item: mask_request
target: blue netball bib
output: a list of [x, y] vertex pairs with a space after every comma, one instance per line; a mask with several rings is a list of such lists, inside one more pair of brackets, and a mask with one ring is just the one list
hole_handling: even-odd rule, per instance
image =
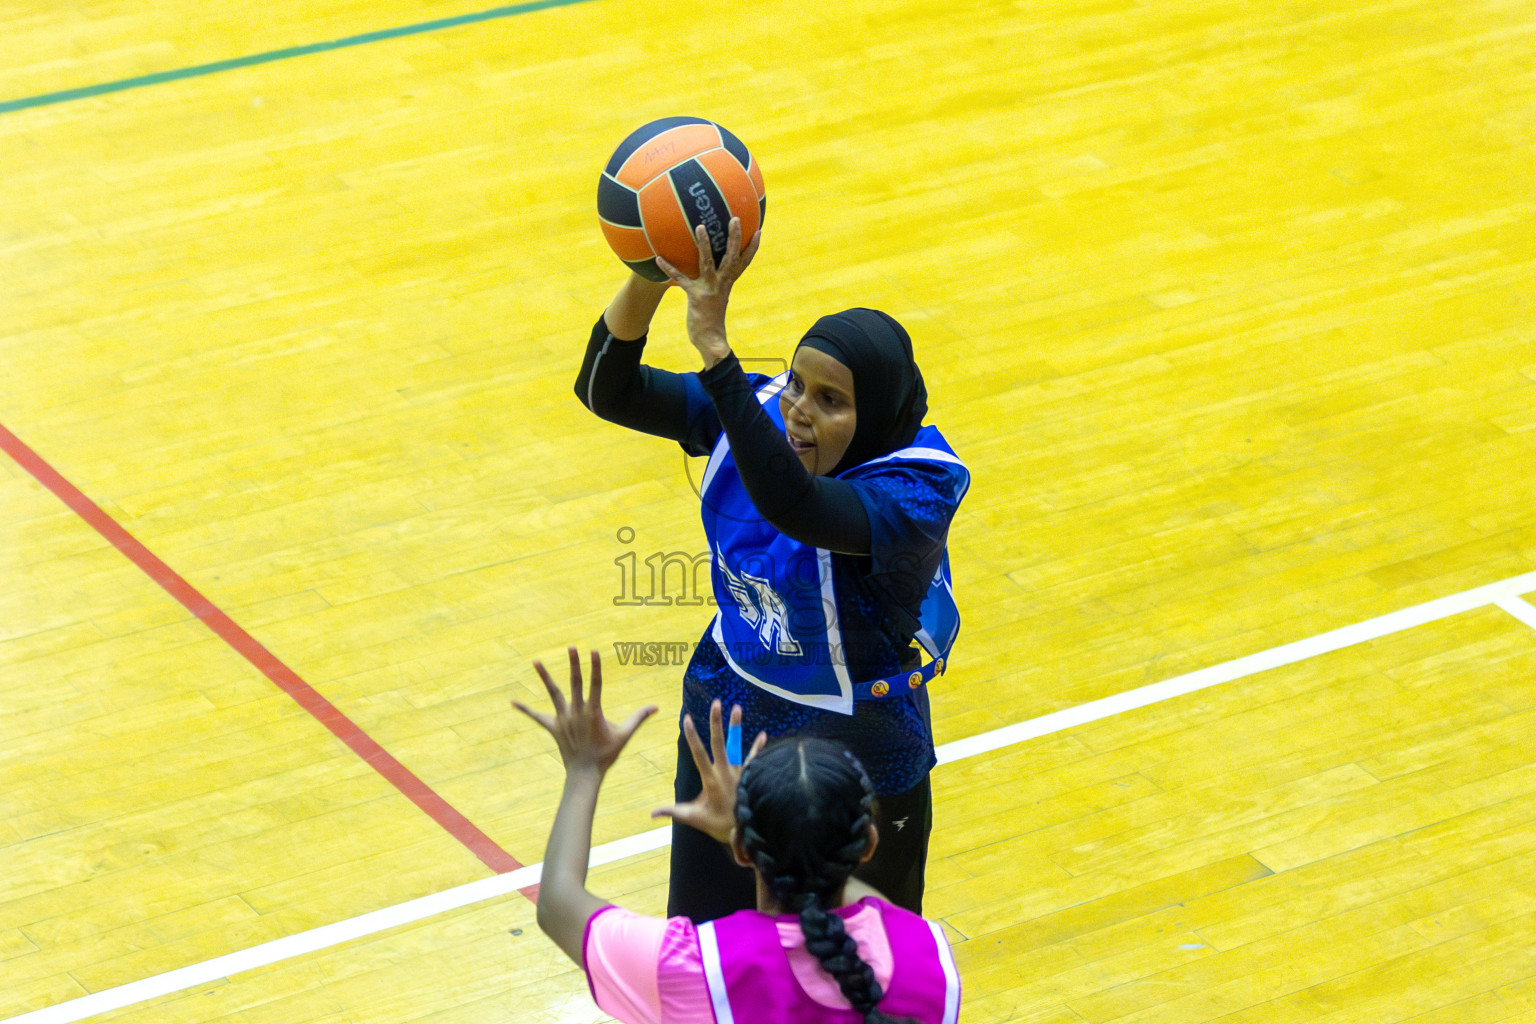
[[[712, 555], [712, 579], [718, 610], [711, 632], [732, 670], [756, 686], [797, 703], [851, 715], [855, 700], [895, 696], [941, 672], [960, 625], [950, 579], [947, 552], [940, 560], [923, 601], [915, 639], [932, 659], [921, 669], [887, 680], [857, 680], [850, 678], [833, 581], [832, 553], [788, 538], [760, 516], [741, 481], [723, 432], [712, 451], [700, 488], [703, 522]], [[907, 448], [851, 469], [841, 476], [851, 479], [881, 464], [932, 462], [956, 467], [963, 481], [969, 477], [936, 428], [927, 425]], [[783, 430], [777, 399], [789, 376], [782, 373], [756, 392], [771, 422]]]

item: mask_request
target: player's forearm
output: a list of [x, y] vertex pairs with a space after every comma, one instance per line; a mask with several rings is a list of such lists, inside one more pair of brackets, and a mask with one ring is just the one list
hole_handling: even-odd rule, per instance
[[869, 554], [871, 534], [867, 512], [849, 484], [841, 480], [813, 477], [795, 455], [781, 429], [773, 424], [735, 358], [728, 358], [698, 377], [713, 401], [731, 445], [740, 477], [758, 512], [783, 534], [808, 545], [851, 554]]
[[686, 325], [690, 342], [702, 357], [706, 371], [714, 367], [731, 354], [726, 334], [724, 315], [724, 304], [709, 305], [691, 301], [687, 310]]
[[561, 800], [547, 846], [540, 892], [546, 892], [553, 886], [562, 889], [566, 887], [584, 888], [590, 851], [591, 832], [602, 774], [594, 770], [568, 771]]
[[652, 282], [632, 273], [625, 281], [603, 315], [609, 333], [621, 340], [633, 341], [643, 337], [647, 334], [650, 323], [667, 289], [668, 284]]
[[587, 919], [606, 903], [587, 891], [585, 885], [591, 842], [591, 833], [602, 773], [596, 770], [581, 769], [569, 771], [546, 849], [537, 907], [537, 923], [577, 964], [582, 962], [581, 944]]

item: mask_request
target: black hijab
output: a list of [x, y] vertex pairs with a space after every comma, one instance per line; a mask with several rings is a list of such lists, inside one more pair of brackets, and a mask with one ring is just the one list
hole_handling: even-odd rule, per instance
[[901, 449], [911, 443], [927, 411], [926, 388], [913, 356], [909, 335], [895, 319], [878, 310], [855, 308], [820, 318], [799, 343], [831, 356], [850, 369], [854, 384], [855, 432], [844, 455], [830, 475], [836, 475], [856, 465]]

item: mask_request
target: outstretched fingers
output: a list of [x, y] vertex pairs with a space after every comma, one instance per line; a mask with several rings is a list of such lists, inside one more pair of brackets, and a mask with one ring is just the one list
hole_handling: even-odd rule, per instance
[[570, 703], [573, 710], [579, 711], [584, 706], [583, 689], [583, 684], [579, 651], [577, 647], [570, 646], [568, 652], [571, 694]]
[[[593, 648], [590, 652], [590, 671], [591, 677], [588, 697], [594, 716], [601, 718], [601, 700], [602, 682], [601, 663], [600, 656], [597, 650]], [[576, 648], [571, 648], [573, 657], [575, 656]]]
[[691, 715], [684, 714], [683, 731], [696, 767], [701, 777], [705, 777], [712, 767], [712, 763], [709, 754], [705, 749]]
[[619, 743], [621, 747], [626, 744], [643, 723], [659, 710], [657, 706], [649, 705], [638, 710], [618, 728]]
[[[722, 725], [722, 703], [717, 699], [711, 704], [710, 722], [711, 750], [717, 760], [722, 761], [726, 760], [724, 731]], [[739, 721], [739, 707], [732, 715]]]
[[743, 761], [743, 768], [746, 764], [750, 764], [766, 745], [768, 741], [768, 734], [764, 731], [760, 731], [757, 735], [751, 748], [747, 755]]
[[565, 697], [561, 690], [555, 683], [544, 664], [536, 660], [533, 664], [536, 671], [540, 677], [551, 700], [557, 716], [564, 715], [567, 707]]
[[536, 722], [547, 731], [554, 735], [556, 728], [556, 720], [551, 716], [536, 711], [517, 701], [512, 701], [513, 707]]

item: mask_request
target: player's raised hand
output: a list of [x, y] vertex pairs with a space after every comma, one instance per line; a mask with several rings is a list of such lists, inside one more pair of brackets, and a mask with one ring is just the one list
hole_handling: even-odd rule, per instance
[[707, 231], [702, 224], [696, 229], [695, 236], [699, 262], [699, 276], [689, 278], [660, 256], [656, 256], [656, 264], [688, 297], [686, 324], [691, 342], [704, 358], [707, 369], [730, 353], [726, 337], [725, 316], [731, 290], [736, 281], [752, 262], [760, 245], [762, 234], [760, 229], [743, 249], [740, 217], [732, 217], [728, 227], [726, 251], [717, 267]]
[[597, 651], [591, 651], [591, 690], [584, 696], [580, 657], [577, 647], [568, 647], [570, 672], [570, 698], [566, 698], [541, 662], [535, 661], [533, 665], [550, 696], [554, 709], [553, 716], [537, 712], [514, 700], [513, 706], [545, 728], [554, 738], [568, 773], [574, 770], [592, 770], [602, 774], [611, 766], [629, 740], [644, 721], [659, 709], [652, 704], [637, 710], [623, 724], [615, 725], [604, 717], [601, 704], [602, 682], [600, 658]]
[[[675, 821], [695, 828], [722, 842], [728, 841], [735, 824], [734, 815], [738, 783], [745, 763], [749, 763], [768, 741], [766, 733], [759, 733], [742, 765], [733, 765], [725, 755], [727, 748], [723, 726], [721, 701], [717, 700], [711, 705], [710, 720], [711, 753], [705, 750], [691, 716], [685, 716], [683, 730], [704, 787], [699, 796], [689, 802], [667, 806], [653, 811], [652, 817], [670, 817]], [[742, 715], [741, 708], [736, 705], [731, 711], [731, 727], [739, 729]]]

